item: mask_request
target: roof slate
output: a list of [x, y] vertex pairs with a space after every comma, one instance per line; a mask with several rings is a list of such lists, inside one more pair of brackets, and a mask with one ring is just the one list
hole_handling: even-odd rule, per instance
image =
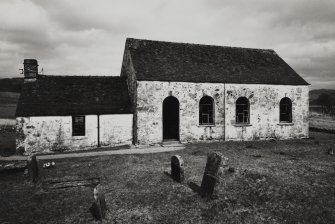
[[136, 75], [137, 80], [142, 81], [206, 82], [213, 83], [230, 83], [253, 84], [272, 84], [295, 85], [310, 85], [301, 77], [281, 58], [273, 50], [242, 48], [217, 46], [182, 43], [165, 42], [161, 41], [144, 40], [128, 38], [126, 42], [126, 50], [129, 50]]
[[126, 80], [122, 77], [90, 76], [53, 76], [39, 75], [36, 81], [25, 83], [21, 92], [16, 112], [16, 117], [33, 116], [50, 116], [73, 115], [98, 114], [124, 114], [131, 113], [130, 101], [127, 88]]

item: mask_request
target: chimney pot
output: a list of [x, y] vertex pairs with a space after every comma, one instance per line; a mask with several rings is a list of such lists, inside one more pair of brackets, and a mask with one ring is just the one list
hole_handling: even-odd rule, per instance
[[38, 63], [36, 59], [24, 59], [24, 77], [25, 81], [32, 81], [36, 80], [38, 73]]

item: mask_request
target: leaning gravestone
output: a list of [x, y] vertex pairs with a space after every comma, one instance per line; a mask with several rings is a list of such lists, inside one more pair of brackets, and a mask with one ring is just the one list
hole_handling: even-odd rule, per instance
[[29, 156], [27, 162], [28, 170], [28, 174], [30, 178], [33, 182], [36, 182], [38, 177], [39, 170], [38, 169], [38, 165], [36, 157], [36, 155], [31, 155], [33, 156]]
[[102, 187], [101, 184], [98, 184], [94, 189], [93, 193], [94, 195], [94, 201], [90, 209], [90, 211], [93, 217], [97, 220], [101, 220], [105, 218], [106, 216], [106, 212], [107, 208], [105, 200], [104, 192]]
[[227, 158], [223, 157], [224, 156], [219, 153], [215, 152], [208, 154], [206, 166], [201, 185], [200, 191], [200, 195], [203, 197], [211, 197], [213, 194], [215, 185], [219, 180], [219, 171], [228, 164], [226, 164]]
[[184, 180], [184, 164], [182, 159], [181, 156], [177, 155], [175, 155], [171, 157], [171, 177], [176, 181], [180, 183], [182, 183]]

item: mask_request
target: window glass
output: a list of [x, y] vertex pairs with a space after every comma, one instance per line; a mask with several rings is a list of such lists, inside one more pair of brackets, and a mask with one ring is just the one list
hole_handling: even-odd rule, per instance
[[85, 136], [85, 116], [74, 116], [73, 115], [72, 120], [73, 136]]
[[250, 122], [249, 119], [249, 100], [245, 97], [241, 97], [237, 99], [236, 104], [236, 123], [248, 123]]
[[280, 104], [280, 122], [287, 123], [291, 123], [292, 121], [292, 103], [290, 99], [286, 97], [285, 97], [281, 99]]
[[214, 123], [214, 107], [213, 100], [212, 98], [208, 96], [205, 96], [201, 98], [199, 105], [199, 123], [200, 125], [204, 125], [208, 124], [213, 125]]

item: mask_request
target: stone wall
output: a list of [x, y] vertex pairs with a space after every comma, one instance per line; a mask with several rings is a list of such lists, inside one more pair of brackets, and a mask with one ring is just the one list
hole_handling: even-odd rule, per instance
[[[159, 143], [163, 141], [162, 124], [162, 105], [165, 98], [171, 95], [175, 97], [179, 100], [180, 108], [180, 142], [188, 142], [208, 140], [253, 140], [275, 138], [279, 139], [298, 138], [308, 137], [308, 86], [296, 86], [236, 84], [194, 83], [167, 82], [149, 81], [137, 81], [137, 109], [136, 113], [137, 119], [137, 128], [138, 144], [146, 144]], [[214, 99], [215, 105], [215, 125], [209, 125], [205, 126], [199, 125], [199, 100], [206, 95], [210, 96]], [[235, 103], [238, 97], [244, 96], [250, 99], [250, 125], [246, 126], [240, 126], [235, 124], [235, 113], [236, 107]], [[292, 100], [292, 112], [293, 122], [289, 124], [283, 124], [279, 123], [279, 101], [286, 96]]]
[[[226, 84], [226, 91], [225, 98], [226, 103], [225, 107], [226, 115], [226, 133], [225, 140], [253, 140], [274, 138], [278, 139], [301, 138], [307, 138], [309, 135], [308, 117], [309, 107], [309, 90], [308, 86], [295, 86], [273, 85], [238, 84]], [[250, 105], [250, 126], [242, 126], [236, 125], [236, 120], [235, 116], [236, 110], [236, 100], [240, 97], [245, 97], [249, 99]], [[282, 123], [279, 122], [279, 101], [285, 97], [291, 98], [292, 104], [292, 123], [288, 124]]]
[[[202, 83], [191, 83], [144, 81], [137, 81], [137, 128], [138, 144], [144, 144], [159, 143], [163, 141], [162, 122], [162, 104], [164, 99], [170, 95], [170, 94], [178, 99], [180, 107], [180, 123], [179, 130], [181, 142], [188, 142], [204, 140], [224, 140], [224, 95], [224, 84]], [[209, 125], [205, 126], [199, 125], [199, 100], [206, 95], [210, 96], [214, 99], [215, 117], [215, 125]]]
[[[98, 119], [97, 115], [85, 115], [85, 136], [72, 136], [72, 116], [56, 116], [34, 117], [19, 117], [16, 119], [17, 123], [17, 131], [16, 145], [17, 151], [24, 152], [25, 154], [38, 153], [58, 152], [67, 151], [89, 149], [96, 148], [98, 145]], [[122, 144], [131, 144], [132, 120], [132, 114], [125, 115], [100, 115], [100, 142], [102, 146], [112, 146]]]

